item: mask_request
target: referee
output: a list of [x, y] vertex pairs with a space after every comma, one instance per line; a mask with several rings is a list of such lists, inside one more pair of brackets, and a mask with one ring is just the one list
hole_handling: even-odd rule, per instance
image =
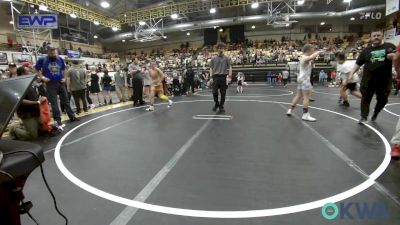
[[[211, 62], [210, 69], [210, 73], [212, 80], [212, 86], [213, 96], [215, 104], [212, 110], [216, 112], [219, 107], [219, 113], [224, 113], [225, 111], [224, 106], [227, 86], [227, 75], [229, 80], [233, 79], [232, 78], [232, 72], [231, 59], [224, 55], [225, 44], [218, 44], [218, 55], [213, 58]], [[219, 101], [218, 90], [221, 95], [221, 100]]]
[[391, 91], [392, 77], [392, 62], [395, 58], [395, 53], [396, 47], [392, 44], [383, 42], [383, 31], [375, 31], [371, 33], [372, 45], [364, 49], [356, 60], [356, 64], [348, 77], [348, 80], [343, 83], [344, 86], [353, 79], [354, 74], [364, 65], [364, 67], [360, 90], [362, 94], [361, 105], [361, 118], [358, 124], [362, 124], [366, 122], [368, 118], [370, 108], [370, 104], [374, 94], [376, 94], [377, 101], [371, 121], [376, 121], [378, 114], [385, 106], [388, 101], [388, 97]]

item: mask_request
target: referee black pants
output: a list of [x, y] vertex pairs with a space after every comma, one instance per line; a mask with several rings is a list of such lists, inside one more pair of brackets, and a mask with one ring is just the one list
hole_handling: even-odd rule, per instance
[[361, 105], [361, 117], [364, 118], [368, 118], [370, 108], [370, 104], [374, 94], [376, 94], [376, 98], [377, 102], [375, 106], [374, 115], [378, 115], [380, 111], [384, 108], [388, 101], [388, 97], [390, 93], [390, 85], [371, 84], [367, 86], [363, 86], [359, 89], [362, 94]]
[[[216, 106], [223, 107], [225, 102], [226, 92], [227, 88], [227, 84], [226, 75], [214, 75], [213, 78], [213, 95], [214, 101]], [[219, 95], [218, 91], [219, 91], [221, 95], [221, 99], [219, 102]]]

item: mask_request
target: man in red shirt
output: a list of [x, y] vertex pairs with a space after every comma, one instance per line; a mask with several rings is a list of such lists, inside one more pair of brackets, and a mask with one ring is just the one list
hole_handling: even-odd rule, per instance
[[13, 40], [11, 36], [7, 36], [7, 42], [9, 47], [13, 47]]

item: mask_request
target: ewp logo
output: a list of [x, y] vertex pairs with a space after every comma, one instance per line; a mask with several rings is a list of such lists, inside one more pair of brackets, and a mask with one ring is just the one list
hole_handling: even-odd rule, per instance
[[32, 15], [19, 15], [18, 18], [18, 27], [21, 28], [26, 28], [37, 29], [41, 28], [52, 29], [57, 29], [58, 27], [57, 19], [57, 15], [53, 14], [36, 14]]
[[330, 220], [336, 219], [338, 217], [343, 220], [346, 219], [354, 220], [352, 219], [369, 220], [385, 220], [389, 219], [389, 211], [384, 203], [376, 202], [371, 205], [365, 202], [362, 203], [356, 202], [354, 203], [340, 203], [339, 207], [333, 203], [328, 203], [323, 206], [322, 211], [322, 215], [325, 219]]

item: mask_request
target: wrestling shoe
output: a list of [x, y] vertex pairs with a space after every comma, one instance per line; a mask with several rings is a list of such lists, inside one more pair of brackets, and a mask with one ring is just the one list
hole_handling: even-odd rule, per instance
[[72, 117], [72, 119], [71, 117], [69, 121], [72, 122], [80, 121], [80, 119], [76, 117]]
[[292, 109], [289, 109], [286, 114], [288, 116], [292, 116]]
[[310, 113], [304, 113], [302, 117], [302, 120], [312, 122], [316, 122], [316, 118], [311, 117]]
[[150, 105], [152, 106], [150, 106], [145, 110], [148, 111], [154, 111], [154, 106]]
[[350, 107], [350, 105], [348, 101], [343, 101], [342, 105], [346, 107]]
[[374, 112], [373, 116], [371, 117], [371, 121], [374, 122], [376, 121], [378, 114]]
[[394, 145], [391, 150], [391, 155], [392, 159], [399, 160], [400, 158], [400, 145]]
[[171, 100], [168, 101], [168, 106], [166, 107], [171, 108], [172, 107], [173, 101]]
[[358, 122], [358, 124], [362, 125], [363, 124], [367, 122], [367, 118], [362, 117]]
[[220, 108], [219, 106], [219, 110], [218, 113], [225, 113], [226, 112], [223, 106], [221, 106]]
[[212, 111], [216, 112], [219, 107], [220, 106], [216, 105], [212, 108]]

